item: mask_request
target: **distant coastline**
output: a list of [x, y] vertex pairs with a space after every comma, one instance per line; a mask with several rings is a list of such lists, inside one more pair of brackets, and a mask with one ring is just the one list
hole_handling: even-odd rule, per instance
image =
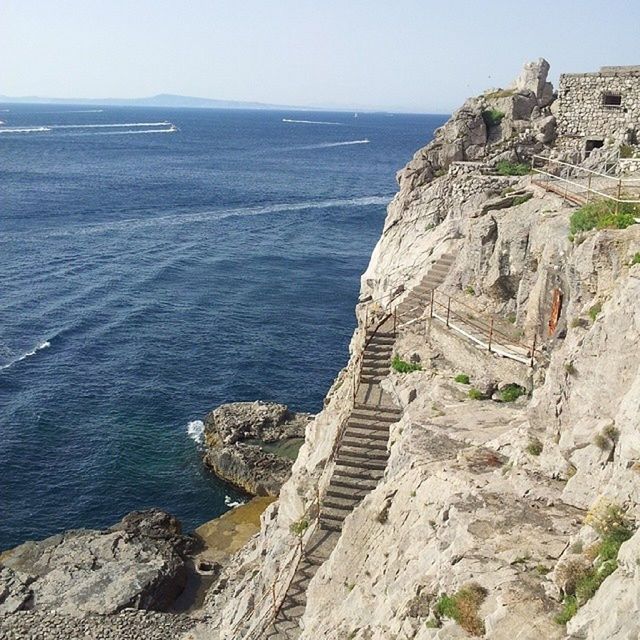
[[103, 106], [150, 107], [204, 109], [268, 110], [272, 111], [331, 112], [394, 113], [413, 114], [446, 115], [450, 114], [435, 114], [425, 111], [418, 111], [400, 108], [394, 109], [384, 109], [354, 105], [338, 106], [329, 105], [325, 106], [307, 106], [265, 103], [260, 102], [224, 100], [169, 94], [159, 94], [154, 96], [135, 98], [62, 98], [31, 96], [23, 96], [15, 97], [0, 95], [0, 104], [34, 104], [79, 105], [96, 107]]

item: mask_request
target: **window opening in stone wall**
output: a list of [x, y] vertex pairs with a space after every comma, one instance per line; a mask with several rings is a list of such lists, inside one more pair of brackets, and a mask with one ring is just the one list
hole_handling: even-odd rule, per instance
[[602, 148], [604, 144], [604, 139], [588, 139], [585, 143], [585, 157], [588, 157], [593, 150], [597, 148]]
[[605, 93], [603, 96], [603, 105], [606, 107], [620, 107], [622, 103], [622, 98], [621, 94]]

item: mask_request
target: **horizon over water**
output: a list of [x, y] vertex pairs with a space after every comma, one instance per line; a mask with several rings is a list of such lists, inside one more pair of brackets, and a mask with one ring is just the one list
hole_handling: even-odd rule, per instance
[[206, 413], [223, 402], [261, 400], [283, 402], [295, 410], [319, 412], [326, 391], [347, 359], [360, 279], [382, 228], [386, 206], [396, 192], [395, 174], [444, 122], [445, 116], [327, 112], [180, 109], [46, 104], [0, 104], [0, 282], [0, 469], [0, 551], [29, 539], [38, 539], [69, 528], [105, 528], [130, 511], [158, 506], [178, 516], [187, 531], [219, 515], [245, 497], [211, 475], [201, 464], [202, 420]]

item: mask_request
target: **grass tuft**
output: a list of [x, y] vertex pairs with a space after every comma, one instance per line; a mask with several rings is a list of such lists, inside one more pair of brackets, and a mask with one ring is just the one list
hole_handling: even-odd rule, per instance
[[468, 396], [470, 399], [477, 400], [481, 400], [485, 399], [483, 393], [479, 390], [475, 388], [471, 388], [468, 392]]
[[499, 175], [506, 176], [522, 176], [526, 175], [530, 173], [530, 168], [528, 164], [520, 163], [512, 163], [508, 161], [504, 160], [498, 162], [496, 166], [496, 170]]
[[530, 455], [534, 456], [538, 456], [542, 453], [543, 449], [543, 445], [541, 441], [536, 438], [532, 438], [527, 445], [526, 450]]
[[422, 370], [422, 366], [418, 363], [410, 362], [403, 360], [397, 354], [393, 357], [391, 365], [394, 370], [399, 373], [410, 373]]
[[619, 229], [624, 229], [635, 223], [635, 218], [640, 216], [640, 206], [629, 203], [619, 203], [616, 212], [616, 203], [610, 200], [602, 199], [584, 205], [578, 209], [571, 215], [570, 222], [570, 235], [574, 237], [579, 233], [589, 231], [593, 229], [604, 229], [608, 228]]
[[439, 598], [435, 606], [435, 615], [437, 619], [446, 618], [452, 619], [460, 625], [464, 630], [473, 635], [478, 636], [484, 635], [485, 631], [485, 627], [483, 622], [479, 615], [479, 609], [487, 594], [487, 590], [476, 583], [470, 583], [462, 588], [452, 596], [444, 594]]
[[635, 265], [640, 264], [640, 252], [638, 252], [633, 255], [630, 265], [632, 266]]
[[458, 383], [467, 385], [470, 384], [470, 379], [469, 375], [462, 373], [455, 376], [454, 381]]
[[505, 117], [505, 113], [495, 108], [491, 108], [486, 110], [482, 112], [482, 116], [486, 126], [489, 128], [494, 127], [499, 125], [504, 117]]
[[507, 385], [501, 390], [500, 394], [500, 398], [502, 402], [513, 402], [526, 393], [526, 389], [518, 384], [512, 383]]

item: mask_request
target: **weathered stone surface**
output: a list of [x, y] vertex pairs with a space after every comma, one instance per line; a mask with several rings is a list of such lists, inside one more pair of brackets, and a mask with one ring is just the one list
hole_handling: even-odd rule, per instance
[[282, 485], [290, 475], [292, 463], [291, 459], [263, 450], [264, 444], [283, 443], [304, 437], [305, 428], [311, 417], [307, 414], [290, 412], [286, 405], [256, 401], [223, 404], [205, 417], [205, 443], [204, 462], [217, 476], [253, 495], [277, 495]]
[[86, 530], [69, 531], [37, 542], [26, 542], [3, 556], [0, 580], [0, 612], [10, 612], [25, 609], [55, 611], [69, 615], [108, 614], [127, 608], [164, 610], [169, 606], [185, 586], [186, 574], [184, 553], [189, 545], [189, 539], [181, 535], [180, 526], [176, 519], [161, 511], [148, 511], [131, 514], [112, 529], [102, 531]]

